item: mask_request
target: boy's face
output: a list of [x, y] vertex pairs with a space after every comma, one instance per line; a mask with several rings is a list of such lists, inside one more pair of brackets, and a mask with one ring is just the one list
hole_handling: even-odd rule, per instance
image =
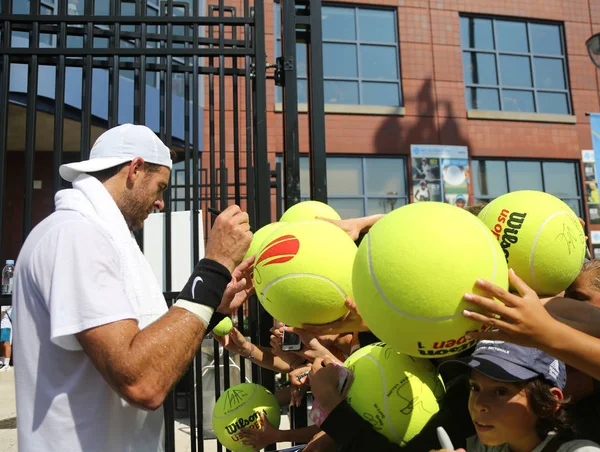
[[600, 307], [600, 291], [595, 284], [595, 280], [594, 271], [589, 271], [585, 272], [581, 272], [574, 282], [565, 290], [565, 297], [589, 303], [597, 307]]
[[533, 448], [540, 441], [535, 432], [535, 426], [538, 418], [531, 410], [525, 391], [515, 384], [496, 381], [474, 370], [471, 372], [470, 383], [469, 411], [480, 441], [487, 446], [495, 446], [507, 443], [512, 444], [533, 444]]

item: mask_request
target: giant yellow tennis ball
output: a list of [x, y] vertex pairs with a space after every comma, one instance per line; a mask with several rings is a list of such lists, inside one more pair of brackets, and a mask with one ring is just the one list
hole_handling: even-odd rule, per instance
[[253, 383], [242, 383], [226, 390], [216, 402], [213, 412], [212, 420], [214, 432], [218, 439], [226, 448], [236, 452], [250, 452], [254, 450], [251, 446], [243, 446], [239, 431], [243, 428], [261, 429], [263, 424], [260, 418], [260, 413], [264, 413], [267, 419], [276, 429], [280, 425], [280, 407], [274, 395], [264, 387]]
[[351, 284], [352, 267], [357, 248], [353, 241], [341, 228], [323, 221], [289, 223], [279, 228], [264, 241], [257, 255], [254, 266], [254, 283], [258, 298], [268, 313], [278, 320], [292, 326], [300, 326], [304, 323], [321, 324], [332, 322], [346, 313], [345, 298], [351, 296]]
[[313, 221], [314, 221], [316, 216], [318, 216], [338, 220], [342, 219], [339, 215], [333, 208], [326, 204], [318, 201], [304, 201], [294, 205], [285, 211], [280, 220], [282, 222]]
[[532, 288], [540, 295], [553, 296], [564, 290], [576, 279], [583, 265], [586, 251], [585, 234], [577, 216], [567, 204], [552, 195], [537, 191], [517, 191], [500, 196], [489, 203], [478, 216], [493, 233], [502, 248], [509, 267]]
[[252, 239], [250, 246], [243, 259], [245, 259], [253, 255], [258, 251], [264, 240], [267, 237], [273, 232], [280, 227], [286, 223], [280, 222], [274, 222], [264, 226], [255, 232]]
[[463, 316], [463, 309], [474, 310], [474, 305], [464, 302], [463, 297], [466, 292], [482, 293], [474, 286], [477, 278], [483, 278], [506, 289], [508, 285], [508, 270], [500, 245], [485, 225], [473, 215], [460, 208], [443, 203], [426, 202], [407, 205], [392, 211], [376, 223], [363, 240], [357, 252], [353, 270], [353, 291], [357, 306], [366, 324], [376, 336], [400, 352], [419, 357], [456, 354], [475, 344], [465, 338], [465, 333], [480, 329], [480, 324]]
[[445, 392], [444, 385], [433, 364], [428, 360], [400, 354], [384, 343], [377, 343], [362, 348], [354, 353], [344, 363], [354, 374], [354, 381], [349, 390], [347, 400], [351, 407], [377, 431], [385, 436], [391, 441], [403, 446], [421, 431], [434, 414], [439, 411], [439, 403]]
[[233, 326], [232, 321], [230, 317], [226, 317], [222, 320], [213, 328], [212, 333], [219, 336], [223, 336], [228, 335]]

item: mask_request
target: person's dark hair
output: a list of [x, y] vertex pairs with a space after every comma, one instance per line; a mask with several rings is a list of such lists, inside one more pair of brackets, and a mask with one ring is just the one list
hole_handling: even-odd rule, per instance
[[[120, 172], [124, 167], [129, 165], [130, 161], [122, 164], [109, 168], [103, 170], [87, 173], [97, 179], [98, 179], [102, 184]], [[155, 164], [147, 162], [144, 162], [145, 168], [148, 172], [152, 173], [156, 172], [160, 169], [162, 165]]]
[[485, 207], [488, 203], [486, 202], [480, 202], [473, 205], [465, 207], [465, 210], [476, 216], [480, 215], [479, 214]]
[[530, 407], [533, 413], [539, 417], [536, 426], [536, 432], [539, 438], [545, 439], [550, 431], [554, 431], [562, 437], [570, 438], [574, 437], [576, 430], [572, 420], [568, 414], [565, 405], [568, 404], [568, 400], [558, 400], [550, 391], [553, 386], [548, 382], [540, 378], [536, 378], [522, 383], [516, 383], [526, 392]]

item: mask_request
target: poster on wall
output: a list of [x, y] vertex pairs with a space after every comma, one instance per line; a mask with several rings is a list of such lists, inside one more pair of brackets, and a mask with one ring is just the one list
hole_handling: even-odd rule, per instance
[[588, 206], [590, 222], [593, 224], [600, 224], [600, 199], [598, 191], [598, 186], [596, 170], [595, 152], [591, 150], [582, 150], [582, 160], [584, 168], [584, 172], [586, 195]]
[[467, 146], [421, 145], [411, 145], [412, 181], [412, 191], [414, 202], [433, 201], [444, 202], [461, 207], [468, 205], [468, 187], [470, 180], [468, 154]]
[[600, 259], [600, 231], [591, 231], [591, 240], [593, 248], [593, 258], [596, 259]]

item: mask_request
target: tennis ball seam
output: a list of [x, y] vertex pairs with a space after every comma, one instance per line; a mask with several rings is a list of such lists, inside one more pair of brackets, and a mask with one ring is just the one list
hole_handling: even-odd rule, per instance
[[[461, 312], [451, 316], [429, 318], [412, 315], [401, 310], [388, 299], [378, 282], [374, 272], [371, 253], [370, 233], [367, 236], [367, 246], [369, 270], [373, 283], [381, 297], [390, 308], [399, 314], [409, 319], [433, 323], [457, 319], [463, 317], [463, 313]], [[480, 220], [473, 216], [473, 220], [476, 221], [477, 226], [481, 228], [485, 234], [489, 244], [495, 257], [493, 262], [493, 269], [490, 282], [495, 283], [497, 268], [497, 262], [498, 256], [489, 232]]]
[[537, 232], [533, 242], [530, 257], [530, 267], [529, 267], [532, 284], [534, 291], [539, 292], [537, 291], [541, 289], [537, 285], [535, 277], [535, 262], [534, 262], [537, 243], [547, 223], [559, 215], [572, 215], [568, 212], [563, 211], [557, 212], [549, 216], [541, 225]]
[[387, 383], [383, 369], [381, 365], [371, 354], [366, 354], [361, 357], [368, 357], [378, 368], [380, 372], [382, 382], [383, 390], [383, 396], [384, 410], [386, 418], [386, 421], [390, 430], [396, 439], [398, 443], [402, 443], [402, 440], [398, 434], [395, 430], [391, 422], [391, 417], [389, 411], [388, 399], [387, 392]]
[[338, 285], [330, 279], [323, 276], [307, 273], [294, 273], [281, 276], [273, 280], [265, 286], [261, 293], [261, 302], [264, 302], [267, 293], [271, 286], [283, 280], [296, 277], [301, 277], [305, 276], [312, 277], [325, 281], [331, 284], [345, 299], [347, 296], [346, 292]]
[[253, 385], [253, 390], [249, 398], [245, 400], [242, 404], [233, 410], [226, 413], [221, 416], [215, 415], [213, 409], [213, 418], [216, 419], [224, 418], [231, 415], [233, 413], [234, 413], [242, 408], [249, 402], [250, 402], [255, 395], [258, 389], [258, 385]]

